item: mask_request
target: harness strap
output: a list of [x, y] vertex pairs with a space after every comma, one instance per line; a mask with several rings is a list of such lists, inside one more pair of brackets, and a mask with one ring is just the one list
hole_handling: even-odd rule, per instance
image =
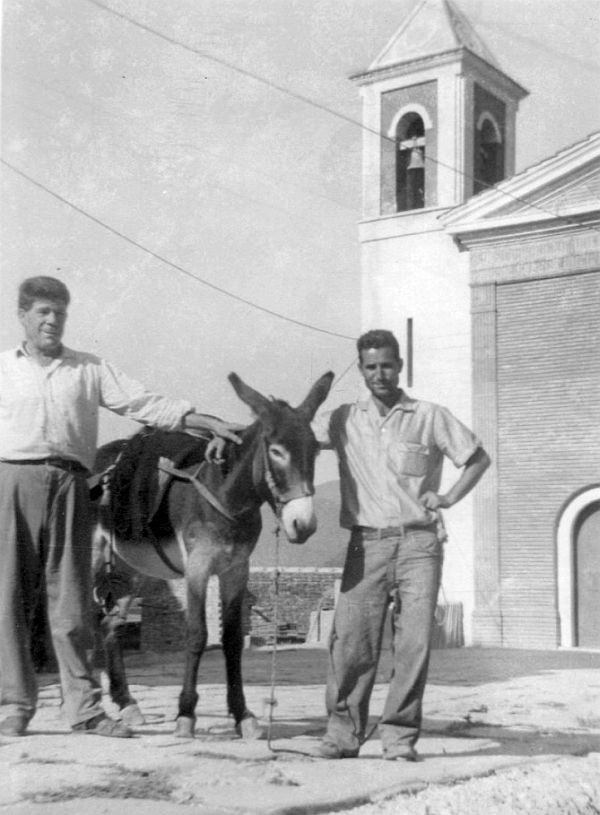
[[[293, 500], [302, 497], [309, 497], [314, 495], [314, 489], [309, 489], [305, 483], [302, 484], [300, 489], [290, 490], [283, 492], [279, 489], [275, 481], [271, 468], [268, 451], [268, 446], [266, 440], [262, 446], [263, 452], [262, 460], [263, 466], [263, 476], [266, 484], [275, 504], [275, 512], [277, 516], [281, 507]], [[255, 480], [258, 480], [257, 471], [257, 466], [255, 466], [254, 473]]]
[[274, 591], [273, 612], [273, 641], [271, 657], [270, 692], [269, 698], [265, 700], [269, 707], [268, 725], [267, 734], [267, 743], [268, 749], [272, 752], [277, 752], [272, 746], [272, 729], [274, 717], [274, 709], [277, 704], [276, 695], [276, 671], [277, 641], [279, 622], [279, 591], [280, 587], [279, 583], [280, 573], [280, 535], [281, 527], [279, 510], [276, 514], [277, 523], [274, 530], [275, 540], [275, 567], [273, 575], [273, 587]]
[[221, 514], [230, 521], [236, 522], [235, 518], [223, 505], [219, 500], [197, 477], [200, 467], [194, 474], [190, 474], [183, 470], [160, 463], [158, 468], [176, 478], [188, 481], [193, 484], [199, 494]]
[[[111, 478], [122, 453], [121, 451], [113, 464], [108, 467], [101, 473], [96, 475], [90, 487], [101, 491], [100, 495], [92, 493], [92, 500], [100, 497], [99, 503], [101, 507], [108, 509], [110, 502], [110, 494]], [[114, 563], [116, 542], [112, 513], [107, 511], [110, 545], [104, 550], [104, 575], [110, 580], [114, 570]], [[173, 563], [164, 550], [161, 543], [151, 534], [149, 540], [158, 556], [165, 566], [175, 574], [183, 576], [184, 572]], [[160, 503], [166, 484], [159, 491], [157, 502]], [[102, 604], [106, 612], [106, 603]]]
[[280, 509], [284, 502], [282, 494], [278, 489], [272, 474], [269, 460], [266, 439], [262, 445], [263, 453], [264, 478], [275, 503], [275, 514], [279, 519]]

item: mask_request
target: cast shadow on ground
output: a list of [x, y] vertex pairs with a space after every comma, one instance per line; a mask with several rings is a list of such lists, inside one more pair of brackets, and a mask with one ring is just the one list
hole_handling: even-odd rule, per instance
[[[600, 653], [572, 651], [535, 651], [494, 648], [456, 648], [432, 650], [428, 684], [433, 685], [447, 685], [461, 687], [470, 687], [524, 677], [540, 676], [553, 671], [579, 669], [600, 669]], [[328, 654], [326, 649], [302, 647], [277, 651], [275, 663], [275, 684], [280, 687], [299, 686], [323, 687], [326, 681]], [[157, 687], [180, 684], [183, 677], [185, 656], [183, 652], [148, 653], [128, 652], [125, 660], [130, 684]], [[245, 686], [270, 685], [272, 654], [269, 649], [250, 649], [243, 652], [243, 673]], [[214, 648], [204, 654], [200, 665], [198, 685], [225, 684], [225, 668], [223, 654], [219, 648]], [[388, 682], [391, 671], [391, 654], [388, 650], [383, 652], [376, 679], [377, 684]], [[39, 673], [38, 681], [41, 688], [58, 682], [57, 673]]]
[[[521, 677], [538, 676], [554, 671], [580, 669], [600, 669], [600, 653], [571, 650], [567, 651], [554, 650], [548, 651], [500, 648], [484, 648], [467, 647], [463, 648], [443, 649], [432, 650], [431, 655], [428, 683], [435, 685], [452, 685], [468, 687], [494, 682], [502, 682]], [[391, 663], [389, 653], [383, 653], [380, 670], [388, 674]]]
[[[426, 721], [419, 748], [421, 759], [499, 756], [534, 757], [561, 755], [583, 756], [591, 752], [600, 752], [600, 733], [576, 733], [557, 730], [550, 731], [510, 728], [501, 725], [463, 722], [456, 720], [435, 719]], [[299, 742], [297, 752], [303, 753], [302, 747], [305, 739], [318, 740], [324, 735], [326, 727], [326, 717], [322, 715], [308, 718], [273, 720], [270, 735], [277, 752], [285, 752], [285, 747], [295, 748], [294, 741]], [[226, 742], [240, 742], [231, 721], [222, 716], [200, 713], [194, 741], [199, 745], [203, 743]], [[373, 718], [369, 723], [370, 741], [378, 744], [377, 719]], [[136, 730], [136, 735], [141, 736], [165, 735], [164, 730], [157, 731], [148, 727]], [[432, 740], [444, 743], [440, 750], [431, 750], [428, 746]], [[202, 720], [215, 719], [215, 725], [203, 726]], [[363, 759], [379, 759], [378, 755], [360, 754]], [[266, 729], [269, 722], [261, 720]]]
[[[498, 725], [488, 725], [467, 730], [455, 728], [449, 733], [447, 728], [436, 729], [426, 728], [418, 745], [420, 760], [440, 758], [451, 760], [471, 757], [510, 756], [518, 757], [571, 756], [581, 756], [600, 751], [600, 734], [570, 733], [558, 731], [549, 732], [529, 730], [521, 732]], [[309, 737], [318, 738], [324, 733], [325, 719], [313, 719], [294, 722], [276, 723], [272, 730], [272, 740], [277, 748], [278, 743]], [[381, 755], [366, 754], [362, 751], [360, 759], [379, 760]], [[430, 749], [431, 740], [442, 743], [440, 749]], [[378, 743], [379, 739], [376, 728], [370, 741]]]

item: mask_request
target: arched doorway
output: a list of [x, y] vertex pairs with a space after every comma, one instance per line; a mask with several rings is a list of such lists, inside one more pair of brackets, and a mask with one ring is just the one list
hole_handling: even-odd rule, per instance
[[600, 501], [596, 501], [585, 508], [578, 517], [575, 526], [573, 543], [574, 555], [575, 595], [575, 644], [580, 647], [600, 648]]
[[574, 647], [600, 648], [600, 605], [598, 601], [600, 588], [600, 486], [594, 485], [573, 496], [561, 512], [557, 530], [558, 604], [561, 647]]

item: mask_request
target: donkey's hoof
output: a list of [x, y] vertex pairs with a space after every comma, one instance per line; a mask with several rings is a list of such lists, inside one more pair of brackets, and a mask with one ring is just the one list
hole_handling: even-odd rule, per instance
[[235, 727], [236, 733], [242, 738], [246, 740], [258, 740], [264, 738], [265, 734], [265, 729], [252, 714], [247, 716], [237, 723]]
[[142, 726], [146, 724], [146, 720], [141, 710], [136, 702], [132, 702], [121, 709], [120, 713], [122, 722], [129, 727]]
[[195, 721], [194, 717], [178, 716], [176, 720], [175, 732], [174, 735], [179, 738], [194, 739]]

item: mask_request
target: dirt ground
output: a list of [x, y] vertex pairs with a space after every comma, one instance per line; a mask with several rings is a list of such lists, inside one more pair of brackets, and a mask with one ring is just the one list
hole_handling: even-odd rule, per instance
[[513, 815], [518, 812], [533, 815], [597, 815], [600, 811], [600, 754], [590, 756], [543, 762], [492, 773], [491, 775], [444, 785], [431, 785], [422, 790], [402, 793], [386, 800], [357, 807], [351, 810], [352, 815], [458, 815]]
[[[188, 741], [172, 737], [183, 655], [130, 654], [127, 659], [131, 684], [147, 718], [132, 740], [109, 740], [71, 734], [60, 714], [60, 693], [54, 674], [41, 675], [40, 708], [26, 737], [0, 740], [0, 815], [67, 815], [84, 811], [90, 815], [294, 815], [313, 813], [351, 812], [355, 815], [505, 815], [524, 812], [539, 815], [600, 813], [600, 654], [473, 649], [434, 651], [426, 695], [424, 733], [418, 745], [422, 760], [415, 764], [382, 761], [377, 733], [365, 744], [358, 759], [329, 762], [309, 756], [326, 726], [323, 698], [326, 652], [301, 646], [276, 653], [276, 700], [269, 741], [244, 741], [236, 737], [225, 710], [222, 653], [214, 649], [203, 658], [196, 738]], [[246, 689], [249, 706], [268, 724], [272, 654], [265, 650], [248, 650], [244, 657]], [[389, 664], [384, 658], [373, 694], [373, 724], [384, 700]]]

